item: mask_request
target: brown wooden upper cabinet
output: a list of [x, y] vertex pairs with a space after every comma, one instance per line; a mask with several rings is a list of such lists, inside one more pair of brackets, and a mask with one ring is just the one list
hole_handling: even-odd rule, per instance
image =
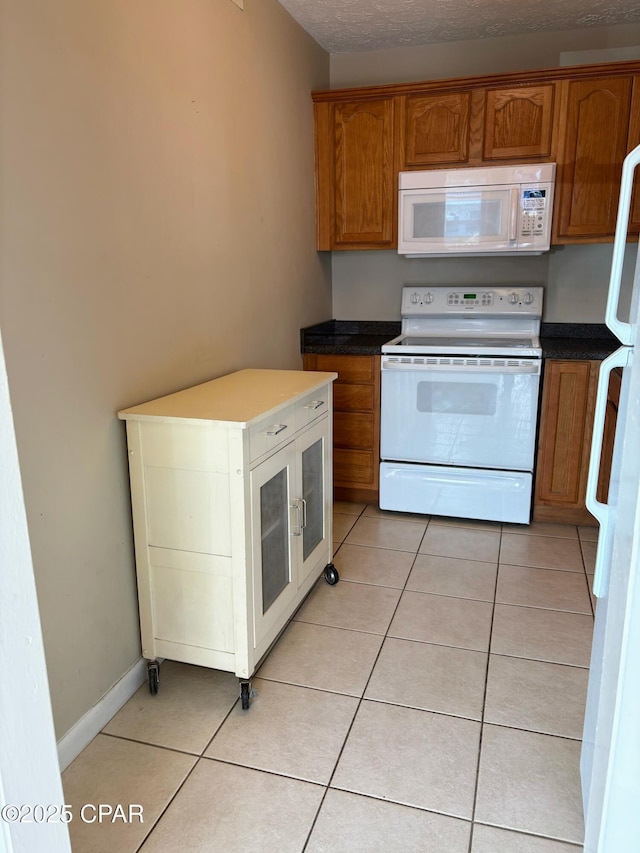
[[410, 95], [399, 98], [402, 115], [401, 158], [404, 168], [487, 164], [510, 161], [551, 160], [553, 149], [555, 83], [532, 85], [473, 89], [457, 92], [437, 92], [421, 95]]
[[397, 180], [394, 165], [394, 102], [392, 97], [341, 102], [316, 104], [316, 147], [318, 207], [318, 249], [390, 248], [396, 243]]
[[403, 154], [402, 159], [404, 167], [429, 166], [440, 166], [466, 164], [469, 159], [469, 142], [471, 99], [471, 92], [437, 92], [424, 95], [407, 96], [399, 100], [404, 119], [402, 123], [404, 134]]
[[[557, 162], [552, 244], [612, 241], [615, 230], [622, 162], [626, 153], [640, 143], [640, 62], [626, 62], [440, 81], [318, 92], [313, 94], [316, 121], [317, 245], [319, 249], [397, 248], [397, 188], [399, 171], [526, 162]], [[640, 232], [640, 176], [633, 202], [630, 233]]]
[[540, 85], [487, 89], [485, 97], [483, 152], [482, 157], [484, 161], [501, 160], [551, 160], [553, 152], [554, 109], [555, 99], [555, 83]]
[[[634, 76], [633, 85], [631, 111], [629, 129], [629, 137], [627, 146], [627, 150], [629, 151], [640, 145], [640, 76]], [[640, 234], [640, 176], [637, 175], [636, 178], [631, 210], [629, 231], [633, 234]]]
[[615, 232], [619, 186], [623, 160], [627, 152], [633, 79], [629, 77], [605, 77], [563, 81], [563, 128], [564, 138], [558, 163], [555, 215], [555, 235], [561, 243], [564, 238], [578, 238], [584, 242], [610, 238]]

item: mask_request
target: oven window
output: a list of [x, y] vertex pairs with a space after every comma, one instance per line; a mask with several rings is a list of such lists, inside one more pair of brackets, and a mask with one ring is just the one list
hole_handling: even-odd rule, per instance
[[435, 382], [428, 382], [422, 381], [417, 384], [417, 410], [426, 413], [451, 414], [492, 415], [496, 413], [498, 387], [495, 383]]

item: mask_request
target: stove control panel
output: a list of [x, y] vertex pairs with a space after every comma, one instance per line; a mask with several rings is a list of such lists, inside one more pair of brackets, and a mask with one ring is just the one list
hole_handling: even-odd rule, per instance
[[541, 286], [524, 285], [492, 287], [431, 285], [432, 286], [404, 286], [403, 291], [401, 313], [402, 317], [457, 315], [467, 313], [489, 316], [498, 316], [503, 315], [541, 317], [543, 290]]
[[474, 292], [470, 293], [451, 292], [447, 294], [447, 305], [452, 306], [467, 306], [474, 307], [478, 305], [485, 307], [493, 305], [494, 297], [493, 292], [488, 292], [478, 293]]

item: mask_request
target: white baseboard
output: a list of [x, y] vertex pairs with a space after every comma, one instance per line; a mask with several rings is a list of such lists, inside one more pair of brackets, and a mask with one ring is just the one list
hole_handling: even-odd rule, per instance
[[147, 670], [146, 661], [140, 658], [120, 680], [58, 741], [58, 755], [61, 772], [65, 770], [71, 763], [136, 691], [147, 678]]

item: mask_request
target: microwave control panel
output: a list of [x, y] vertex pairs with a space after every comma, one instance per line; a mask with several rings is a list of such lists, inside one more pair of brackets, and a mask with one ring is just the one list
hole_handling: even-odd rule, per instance
[[546, 188], [523, 188], [521, 196], [520, 236], [523, 238], [528, 237], [542, 237], [547, 231], [547, 223], [551, 216], [550, 193]]

